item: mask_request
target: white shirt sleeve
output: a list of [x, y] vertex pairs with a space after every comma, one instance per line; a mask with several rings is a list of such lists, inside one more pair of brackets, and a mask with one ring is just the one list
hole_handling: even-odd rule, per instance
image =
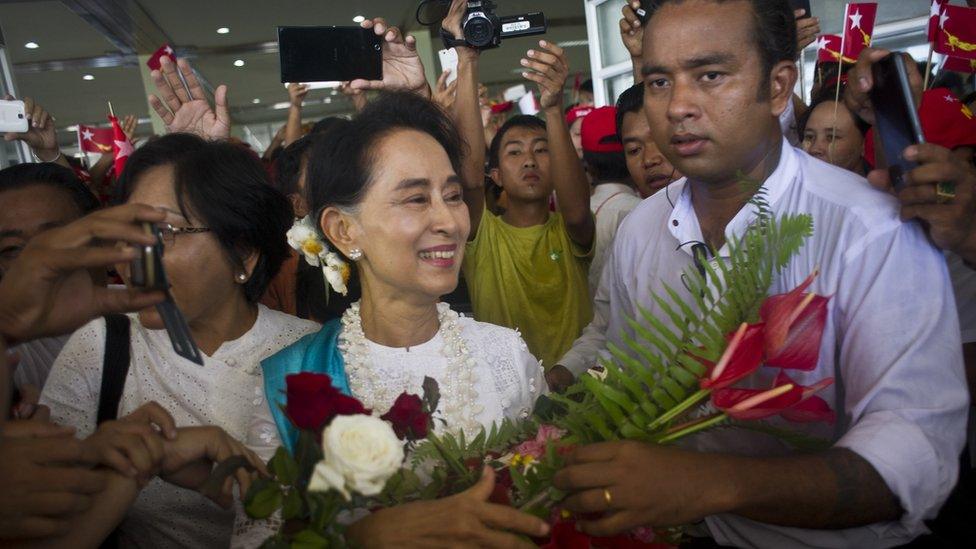
[[104, 319], [98, 318], [82, 327], [71, 336], [54, 363], [43, 388], [39, 403], [51, 409], [51, 421], [58, 424], [76, 427], [76, 437], [84, 438], [95, 432], [97, 417], [97, 406], [100, 394], [105, 342], [106, 325]]
[[900, 522], [871, 525], [880, 538], [924, 532], [923, 520], [934, 516], [956, 482], [958, 458], [964, 442], [968, 401], [955, 303], [943, 256], [928, 243], [918, 225], [908, 222], [862, 246], [852, 246], [845, 256], [844, 271], [836, 294], [837, 328], [842, 337], [838, 348], [844, 410], [850, 427], [836, 444], [854, 451], [871, 463], [900, 502], [904, 512]]
[[557, 362], [568, 369], [574, 376], [578, 377], [591, 368], [597, 365], [598, 353], [606, 347], [610, 310], [610, 284], [616, 279], [615, 252], [611, 251], [607, 259], [594, 296], [592, 321], [588, 324], [567, 353]]

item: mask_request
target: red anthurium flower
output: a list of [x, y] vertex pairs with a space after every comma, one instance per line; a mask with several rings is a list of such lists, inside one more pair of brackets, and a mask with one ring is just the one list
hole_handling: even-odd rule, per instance
[[720, 389], [731, 385], [755, 371], [761, 364], [763, 352], [763, 324], [748, 325], [744, 322], [732, 336], [728, 345], [722, 356], [712, 369], [708, 376], [701, 380], [700, 385], [702, 389]]
[[772, 296], [766, 299], [760, 310], [760, 315], [765, 325], [765, 344], [766, 362], [768, 366], [809, 371], [814, 369], [818, 361], [820, 345], [827, 315], [827, 306], [828, 298], [814, 294], [804, 293], [818, 273], [815, 271], [799, 286], [789, 293]]
[[[832, 424], [836, 421], [835, 413], [824, 399], [814, 394], [834, 383], [832, 378], [826, 378], [808, 387], [801, 387], [803, 391], [800, 402], [782, 412], [781, 416], [790, 421], [798, 423], [825, 422]], [[777, 384], [794, 382], [782, 370], [777, 377]]]
[[833, 378], [827, 378], [807, 387], [797, 384], [781, 371], [775, 381], [773, 388], [765, 390], [730, 388], [721, 389], [712, 393], [712, 401], [715, 407], [723, 411], [731, 417], [741, 420], [757, 420], [779, 414], [792, 421], [804, 422], [821, 421], [833, 422], [835, 416], [824, 400], [813, 395], [833, 383]]

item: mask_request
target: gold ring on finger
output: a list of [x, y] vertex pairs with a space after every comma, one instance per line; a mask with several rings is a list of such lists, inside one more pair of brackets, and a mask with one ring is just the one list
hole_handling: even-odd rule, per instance
[[603, 493], [604, 499], [606, 503], [608, 508], [612, 507], [612, 497], [609, 488], [604, 488]]

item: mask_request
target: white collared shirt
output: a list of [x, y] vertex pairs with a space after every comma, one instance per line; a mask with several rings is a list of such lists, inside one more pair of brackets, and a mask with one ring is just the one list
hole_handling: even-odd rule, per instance
[[[810, 157], [784, 141], [781, 162], [764, 184], [773, 214], [806, 213], [813, 215], [814, 233], [773, 284], [771, 294], [789, 292], [816, 269], [821, 270], [810, 291], [831, 297], [817, 368], [810, 372], [788, 372], [798, 382], [806, 386], [826, 377], [835, 377], [835, 383], [820, 394], [837, 412], [837, 425], [813, 424], [797, 425], [774, 419], [773, 424], [834, 441], [834, 446], [850, 448], [872, 464], [898, 499], [905, 512], [900, 521], [840, 530], [812, 530], [773, 526], [726, 514], [705, 518], [712, 536], [722, 545], [769, 547], [880, 547], [898, 545], [925, 531], [923, 520], [934, 516], [955, 483], [964, 436], [968, 398], [962, 362], [959, 323], [944, 258], [928, 241], [917, 224], [900, 222], [896, 200], [871, 188], [863, 178]], [[625, 319], [638, 317], [638, 304], [668, 323], [651, 297], [669, 286], [690, 303], [694, 302], [681, 280], [683, 270], [694, 267], [690, 247], [678, 244], [704, 240], [691, 201], [691, 194], [684, 178], [644, 201], [622, 222], [597, 293], [594, 320], [561, 363], [577, 373], [593, 365], [609, 341], [625, 349], [620, 333], [633, 334]], [[736, 429], [720, 429], [687, 440], [697, 450], [761, 456], [790, 454], [788, 445], [767, 435]], [[753, 206], [745, 206], [726, 227], [726, 237], [741, 236], [756, 216]], [[770, 387], [774, 371], [751, 376], [742, 386]], [[727, 245], [716, 256], [727, 256]]]
[[590, 206], [595, 218], [595, 238], [594, 253], [589, 272], [589, 288], [591, 297], [595, 294], [598, 282], [618, 228], [623, 220], [642, 200], [634, 188], [623, 183], [599, 183], [594, 189], [590, 202]]

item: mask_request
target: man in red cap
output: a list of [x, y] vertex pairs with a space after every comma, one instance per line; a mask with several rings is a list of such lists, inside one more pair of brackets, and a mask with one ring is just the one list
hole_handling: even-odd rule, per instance
[[580, 159], [583, 159], [583, 154], [581, 133], [582, 121], [595, 108], [591, 105], [582, 106], [577, 105], [568, 109], [566, 116], [566, 122], [569, 129], [573, 144]]
[[619, 138], [616, 125], [617, 108], [610, 106], [593, 109], [583, 120], [581, 126], [581, 142], [584, 163], [594, 187], [590, 202], [590, 208], [594, 215], [596, 227], [596, 233], [593, 258], [589, 272], [589, 285], [591, 297], [595, 293], [607, 255], [618, 227], [628, 213], [640, 203], [641, 198], [631, 184], [630, 177], [623, 153], [623, 146]]

